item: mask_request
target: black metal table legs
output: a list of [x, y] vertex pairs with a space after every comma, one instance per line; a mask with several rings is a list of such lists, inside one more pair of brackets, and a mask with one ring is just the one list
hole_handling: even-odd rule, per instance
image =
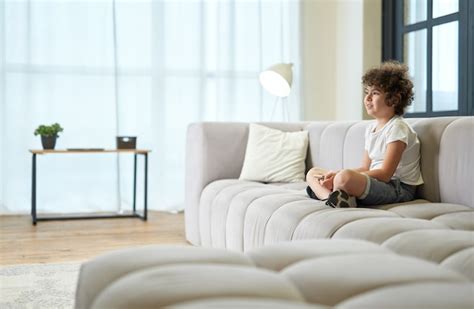
[[32, 217], [32, 221], [33, 225], [36, 225], [37, 221], [36, 212], [36, 154], [33, 154], [32, 157], [32, 199], [31, 203], [32, 203], [31, 213]]
[[[40, 217], [37, 215], [36, 194], [36, 182], [37, 174], [36, 153], [33, 153], [32, 160], [32, 182], [31, 205], [32, 224], [36, 225], [38, 221], [63, 220], [92, 219], [117, 218], [139, 218], [145, 221], [147, 220], [147, 210], [148, 165], [148, 153], [134, 153], [133, 189], [133, 212], [129, 214], [103, 214], [87, 216], [80, 215], [76, 216], [54, 216]], [[139, 214], [136, 209], [137, 174], [137, 155], [140, 154], [144, 156], [144, 202], [143, 215]]]

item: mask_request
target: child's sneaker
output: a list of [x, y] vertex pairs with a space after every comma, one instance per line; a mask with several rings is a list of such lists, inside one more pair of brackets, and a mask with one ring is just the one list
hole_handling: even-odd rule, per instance
[[313, 199], [320, 200], [313, 191], [310, 186], [307, 186], [306, 191], [307, 195], [311, 198]]
[[353, 208], [357, 207], [356, 200], [354, 196], [350, 196], [349, 194], [342, 190], [336, 190], [332, 192], [331, 192], [325, 204], [334, 208]]

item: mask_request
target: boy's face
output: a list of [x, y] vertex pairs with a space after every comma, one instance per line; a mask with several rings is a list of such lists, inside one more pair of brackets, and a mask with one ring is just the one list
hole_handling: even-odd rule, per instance
[[386, 102], [385, 96], [385, 92], [382, 91], [379, 87], [375, 86], [366, 86], [365, 91], [364, 104], [368, 114], [373, 117], [378, 118], [391, 118], [395, 113], [394, 106], [388, 106]]

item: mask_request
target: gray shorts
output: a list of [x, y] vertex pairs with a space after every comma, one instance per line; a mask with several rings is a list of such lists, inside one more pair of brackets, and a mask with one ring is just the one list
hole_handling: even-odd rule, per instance
[[362, 199], [357, 199], [357, 204], [362, 205], [368, 206], [373, 205], [381, 205], [385, 204], [405, 202], [413, 200], [415, 196], [416, 186], [406, 184], [401, 182], [399, 178], [393, 178], [387, 183], [378, 180], [367, 175], [368, 184], [367, 182], [366, 192], [362, 196], [366, 196]]

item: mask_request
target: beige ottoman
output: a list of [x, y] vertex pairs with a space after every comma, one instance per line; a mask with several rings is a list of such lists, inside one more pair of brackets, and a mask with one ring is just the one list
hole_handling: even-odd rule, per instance
[[443, 307], [470, 308], [474, 306], [474, 286], [468, 277], [448, 267], [418, 258], [396, 254], [388, 247], [365, 241], [338, 239], [287, 242], [265, 247], [245, 253], [195, 247], [161, 246], [151, 246], [118, 251], [104, 255], [84, 264], [81, 269], [76, 297], [76, 308], [154, 308], [163, 306], [182, 308], [240, 308], [244, 307], [277, 308], [314, 308], [337, 307], [346, 308], [375, 307]]

